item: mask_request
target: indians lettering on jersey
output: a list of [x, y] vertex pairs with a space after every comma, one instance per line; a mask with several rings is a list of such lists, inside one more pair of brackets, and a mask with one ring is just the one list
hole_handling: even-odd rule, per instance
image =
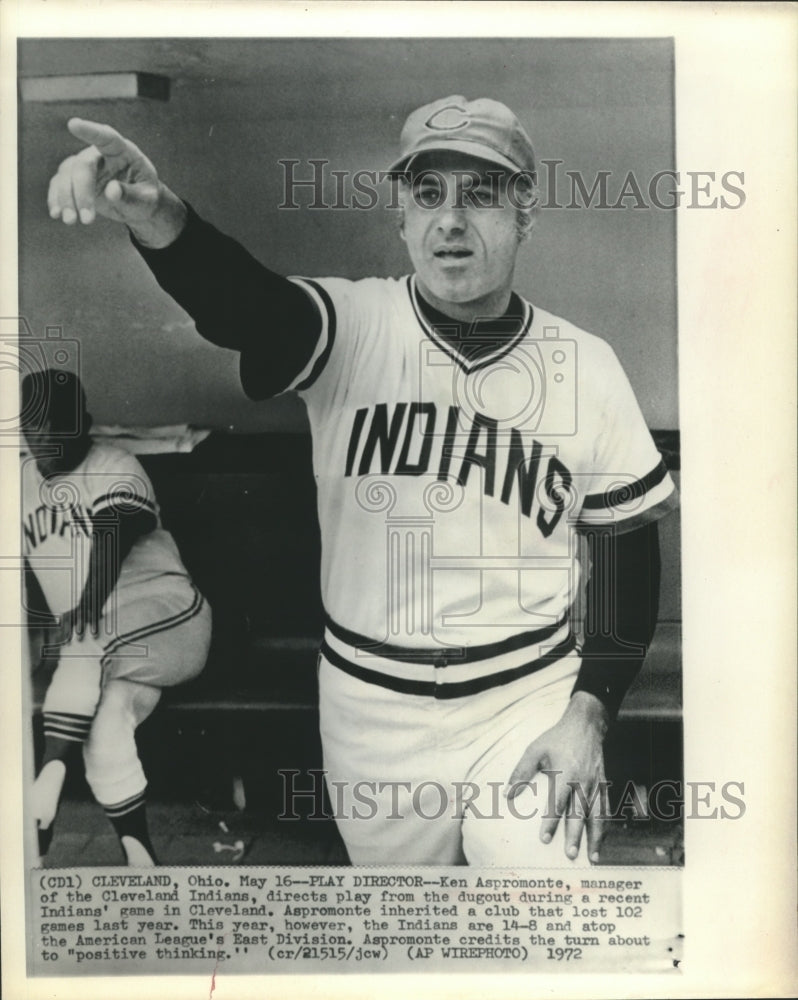
[[673, 503], [674, 489], [618, 360], [607, 343], [526, 302], [520, 324], [471, 361], [428, 323], [419, 305], [414, 279], [300, 279], [325, 321], [315, 353], [292, 385], [305, 401], [311, 426], [322, 543], [322, 595], [329, 618], [354, 633], [406, 647], [485, 644], [564, 621], [578, 593], [580, 573], [576, 524], [612, 524], [622, 531], [666, 512]]
[[34, 510], [27, 512], [22, 524], [23, 538], [23, 554], [26, 558], [31, 556], [36, 548], [41, 544], [46, 544], [51, 535], [62, 539], [67, 534], [77, 533], [87, 538], [91, 537], [91, 509], [85, 509], [81, 503], [77, 502], [72, 506], [66, 507], [52, 506], [41, 502]]
[[482, 469], [481, 481], [485, 496], [496, 496], [508, 506], [515, 495], [523, 516], [531, 517], [539, 475], [553, 510], [549, 512], [537, 505], [536, 524], [546, 538], [554, 531], [566, 507], [566, 498], [573, 481], [570, 471], [556, 455], [550, 454], [543, 460], [543, 443], [513, 427], [501, 448], [498, 421], [483, 413], [475, 412], [465, 435], [458, 434], [461, 423], [461, 408], [450, 404], [440, 415], [434, 403], [400, 402], [392, 406], [383, 402], [356, 411], [346, 454], [345, 476], [363, 476], [375, 471], [390, 475], [421, 476], [433, 471], [438, 481], [454, 480], [461, 487], [473, 482], [472, 469]]

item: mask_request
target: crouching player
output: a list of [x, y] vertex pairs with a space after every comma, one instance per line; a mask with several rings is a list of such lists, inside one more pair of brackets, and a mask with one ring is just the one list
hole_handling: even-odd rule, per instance
[[57, 659], [43, 702], [44, 755], [32, 792], [33, 813], [38, 829], [40, 855], [49, 848], [71, 749], [82, 744], [87, 783], [116, 830], [128, 865], [149, 866], [158, 863], [147, 829], [145, 806], [146, 779], [135, 741], [135, 728], [153, 712], [163, 687], [179, 684], [198, 675], [204, 667], [210, 641], [211, 617], [209, 606], [192, 583], [170, 534], [162, 528], [152, 486], [137, 458], [122, 449], [90, 439], [91, 420], [80, 380], [72, 373], [49, 369], [27, 375], [22, 384], [22, 426], [29, 449], [22, 462], [22, 540], [24, 556], [52, 615], [60, 620], [56, 629], [48, 628], [44, 656]]

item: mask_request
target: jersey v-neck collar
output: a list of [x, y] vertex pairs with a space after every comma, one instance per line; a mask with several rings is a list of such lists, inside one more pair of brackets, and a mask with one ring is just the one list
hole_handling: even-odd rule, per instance
[[514, 300], [520, 302], [523, 311], [517, 322], [517, 329], [513, 331], [505, 338], [496, 332], [496, 343], [494, 348], [471, 358], [458, 349], [456, 342], [444, 336], [429, 319], [426, 313], [431, 312], [441, 317], [441, 326], [447, 325], [451, 327], [462, 328], [468, 325], [455, 319], [447, 317], [436, 310], [422, 298], [418, 291], [415, 274], [407, 277], [407, 285], [409, 297], [418, 322], [425, 334], [467, 374], [490, 365], [511, 352], [525, 337], [532, 323], [533, 313], [532, 306], [514, 292], [507, 313], [499, 321], [511, 317]]

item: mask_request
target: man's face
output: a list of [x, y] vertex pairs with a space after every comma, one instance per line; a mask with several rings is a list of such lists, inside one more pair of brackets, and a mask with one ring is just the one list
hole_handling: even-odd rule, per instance
[[508, 196], [506, 176], [500, 167], [459, 153], [427, 154], [421, 165], [413, 170], [412, 184], [403, 191], [404, 221], [402, 233], [415, 269], [420, 293], [434, 306], [455, 318], [470, 319], [499, 315], [504, 312], [510, 295], [518, 246], [517, 210]]
[[59, 446], [60, 442], [54, 435], [49, 421], [44, 421], [40, 427], [27, 428], [23, 425], [26, 440], [30, 453], [34, 458], [40, 473], [43, 477], [65, 471], [63, 467], [64, 463]]
[[[56, 432], [50, 420], [46, 419], [39, 424], [27, 427], [23, 424], [23, 431], [28, 448], [35, 461], [40, 474], [44, 478], [55, 475], [61, 475], [72, 471], [82, 462], [90, 446], [90, 440], [87, 434], [68, 436]], [[89, 417], [83, 416], [84, 422]]]

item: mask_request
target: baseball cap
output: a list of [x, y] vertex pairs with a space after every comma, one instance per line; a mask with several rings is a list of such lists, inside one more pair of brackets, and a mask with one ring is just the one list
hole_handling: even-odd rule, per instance
[[87, 410], [86, 395], [79, 376], [71, 371], [48, 368], [29, 371], [22, 380], [20, 390], [21, 413], [20, 420], [25, 433], [41, 434], [47, 423], [46, 433], [67, 437], [88, 433], [91, 426], [91, 418]]
[[416, 155], [433, 151], [457, 151], [483, 159], [514, 171], [535, 172], [535, 158], [531, 140], [513, 112], [502, 103], [486, 98], [469, 101], [461, 95], [455, 95], [434, 101], [412, 112], [407, 119], [400, 137], [401, 153], [388, 170], [392, 173], [401, 173], [407, 170]]

